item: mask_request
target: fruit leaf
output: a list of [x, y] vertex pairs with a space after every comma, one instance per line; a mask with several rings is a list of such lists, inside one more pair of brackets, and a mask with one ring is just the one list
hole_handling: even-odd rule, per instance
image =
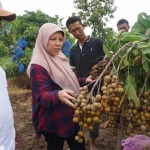
[[143, 68], [147, 73], [149, 69], [149, 64], [147, 63], [146, 58], [144, 54], [142, 54], [142, 64]]
[[[137, 46], [137, 49], [143, 48], [150, 48], [150, 42], [139, 42]], [[144, 50], [145, 49], [143, 49], [143, 50]], [[150, 51], [149, 52], [150, 54]]]
[[138, 55], [139, 51], [136, 49], [135, 49], [131, 52], [135, 55], [134, 56]]
[[103, 49], [108, 58], [111, 59], [113, 55], [113, 52], [110, 52], [108, 49], [108, 47], [107, 49], [105, 45]]
[[131, 75], [128, 75], [126, 79], [126, 85], [127, 89], [126, 87], [127, 95], [127, 96], [129, 100], [133, 100], [136, 107], [140, 106], [139, 105], [139, 100], [136, 93], [136, 83], [134, 79]]
[[145, 48], [141, 50], [142, 54], [150, 54], [150, 47], [146, 47], [148, 48]]
[[121, 41], [132, 42], [137, 41], [141, 41], [143, 37], [138, 35], [132, 34], [128, 34], [130, 35], [126, 35], [121, 38]]
[[115, 74], [116, 70], [116, 67], [114, 65], [111, 71], [111, 75]]

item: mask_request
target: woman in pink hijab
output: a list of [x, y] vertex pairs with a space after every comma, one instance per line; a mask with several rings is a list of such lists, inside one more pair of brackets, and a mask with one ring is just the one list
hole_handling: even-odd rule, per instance
[[65, 39], [65, 33], [58, 25], [50, 23], [46, 23], [40, 28], [33, 53], [27, 72], [30, 78], [32, 94], [32, 111], [33, 125], [36, 133], [36, 137], [39, 138], [43, 135], [45, 136], [45, 139], [48, 145], [47, 148], [49, 150], [63, 150], [64, 141], [66, 140], [71, 150], [85, 150], [85, 140], [82, 144], [75, 141], [75, 137], [79, 130], [79, 124], [72, 121], [75, 107], [71, 101], [74, 100], [73, 94], [79, 94], [79, 87], [91, 82], [93, 81], [90, 77], [77, 79], [70, 67], [68, 60], [65, 56], [61, 51], [62, 46]]

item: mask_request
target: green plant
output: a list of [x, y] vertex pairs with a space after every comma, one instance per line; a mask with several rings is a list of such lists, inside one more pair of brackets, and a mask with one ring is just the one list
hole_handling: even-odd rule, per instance
[[9, 51], [9, 48], [4, 45], [2, 41], [0, 44], [0, 58], [7, 55]]
[[18, 65], [15, 63], [11, 62], [11, 63], [6, 64], [4, 68], [3, 69], [5, 70], [7, 78], [9, 78], [15, 76], [18, 72]]

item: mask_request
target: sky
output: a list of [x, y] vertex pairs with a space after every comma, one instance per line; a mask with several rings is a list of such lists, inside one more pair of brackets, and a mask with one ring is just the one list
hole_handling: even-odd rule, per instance
[[[73, 2], [73, 0], [0, 0], [4, 9], [14, 12], [18, 15], [22, 15], [24, 14], [24, 10], [33, 11], [40, 10], [45, 13], [53, 17], [57, 14], [60, 18], [64, 18], [63, 24], [65, 25], [65, 22], [70, 15], [71, 17], [72, 12], [77, 12], [78, 10], [74, 7]], [[114, 6], [118, 7], [117, 8], [117, 10], [114, 14], [114, 18], [110, 20], [107, 24], [108, 27], [111, 27], [115, 30], [113, 31], [117, 31], [117, 27], [116, 25], [118, 20], [122, 19], [123, 18], [128, 20], [131, 27], [132, 27], [135, 22], [136, 22], [138, 14], [141, 12], [144, 12], [150, 15], [150, 0], [115, 0]], [[91, 30], [90, 27], [86, 27], [85, 29], [85, 33], [89, 35], [91, 34]]]

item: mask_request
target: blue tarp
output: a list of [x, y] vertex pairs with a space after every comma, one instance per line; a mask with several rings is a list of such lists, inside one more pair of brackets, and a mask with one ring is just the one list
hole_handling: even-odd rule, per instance
[[72, 45], [66, 38], [62, 47], [62, 52], [68, 57], [70, 57], [70, 48]]

